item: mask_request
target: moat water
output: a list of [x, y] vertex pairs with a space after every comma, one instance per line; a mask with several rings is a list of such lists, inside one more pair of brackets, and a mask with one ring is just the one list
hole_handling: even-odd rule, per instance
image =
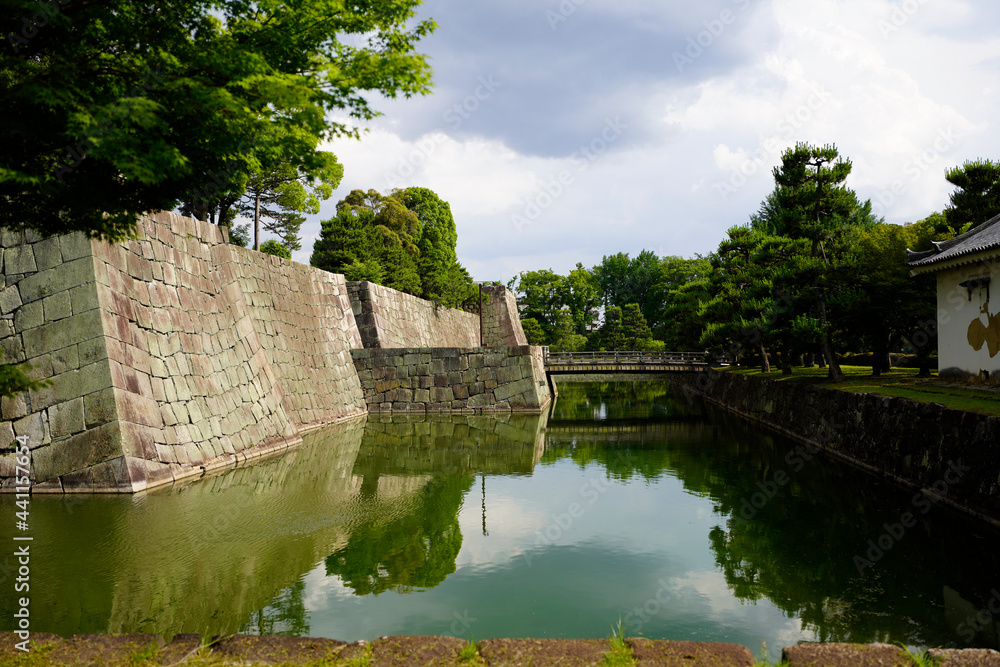
[[[86, 632], [251, 633], [321, 636], [351, 641], [393, 634], [432, 634], [470, 637], [607, 637], [621, 621], [627, 633], [652, 638], [735, 642], [776, 657], [782, 646], [802, 641], [900, 642], [911, 645], [997, 647], [1000, 630], [1000, 533], [876, 478], [687, 399], [662, 382], [562, 383], [559, 398], [547, 416], [372, 417], [310, 434], [303, 445], [285, 455], [190, 483], [135, 496], [36, 496], [31, 499], [31, 629], [67, 635]], [[14, 497], [0, 496], [7, 556], [0, 556], [0, 629], [12, 630], [15, 605]]]

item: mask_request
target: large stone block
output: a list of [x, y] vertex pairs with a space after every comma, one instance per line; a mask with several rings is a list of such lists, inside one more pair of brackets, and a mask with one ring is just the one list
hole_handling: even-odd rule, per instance
[[51, 406], [48, 410], [48, 416], [51, 438], [56, 439], [66, 437], [84, 431], [86, 427], [84, 405], [84, 397], [79, 397]]
[[92, 310], [58, 321], [25, 331], [23, 335], [25, 352], [29, 357], [33, 357], [74, 345], [82, 341], [87, 341], [104, 334], [100, 311]]
[[26, 277], [18, 285], [21, 299], [25, 303], [41, 299], [61, 291], [72, 289], [82, 285], [95, 282], [95, 272], [92, 258], [84, 257], [57, 266]]
[[48, 445], [32, 452], [32, 471], [36, 482], [43, 482], [66, 474], [80, 471], [121, 455], [121, 431], [117, 422], [110, 422], [59, 441], [56, 445]]
[[25, 244], [6, 248], [3, 255], [4, 267], [5, 275], [34, 273], [38, 270], [32, 245]]

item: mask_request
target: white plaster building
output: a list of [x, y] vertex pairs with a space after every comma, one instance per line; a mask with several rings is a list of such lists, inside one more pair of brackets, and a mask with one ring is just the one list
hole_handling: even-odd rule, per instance
[[[935, 272], [937, 281], [939, 376], [963, 379], [989, 378], [994, 382], [1000, 381], [1000, 215], [953, 239], [934, 243], [935, 249], [922, 252], [908, 251], [907, 263], [911, 276]], [[997, 297], [991, 303], [991, 294]]]

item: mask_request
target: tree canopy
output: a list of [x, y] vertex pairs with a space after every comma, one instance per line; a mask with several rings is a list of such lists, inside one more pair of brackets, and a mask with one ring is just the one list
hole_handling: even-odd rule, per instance
[[950, 169], [946, 172], [946, 180], [957, 188], [950, 196], [950, 206], [944, 211], [949, 226], [954, 234], [959, 234], [983, 223], [1000, 213], [1000, 162], [981, 160], [967, 161], [961, 166]]
[[336, 216], [322, 223], [321, 233], [314, 245], [310, 261], [313, 266], [344, 275], [350, 280], [367, 280], [449, 306], [470, 308], [478, 302], [478, 293], [468, 273], [456, 259], [457, 234], [449, 205], [429, 189], [413, 187], [383, 195], [374, 190], [354, 190], [338, 203]]
[[366, 120], [378, 115], [365, 96], [370, 93], [390, 97], [427, 93], [431, 72], [425, 57], [414, 51], [419, 40], [435, 29], [432, 21], [411, 23], [418, 0], [343, 4], [318, 0], [254, 3], [231, 0], [166, 0], [154, 3], [119, 0], [38, 3], [30, 0], [7, 1], [0, 23], [5, 40], [0, 56], [0, 154], [0, 226], [31, 227], [46, 235], [81, 230], [93, 237], [118, 240], [132, 233], [137, 215], [191, 201], [202, 211], [216, 207], [220, 198], [245, 186], [250, 175], [286, 162], [302, 173], [314, 174], [323, 169], [324, 156], [316, 149], [321, 139], [358, 133], [343, 118]]

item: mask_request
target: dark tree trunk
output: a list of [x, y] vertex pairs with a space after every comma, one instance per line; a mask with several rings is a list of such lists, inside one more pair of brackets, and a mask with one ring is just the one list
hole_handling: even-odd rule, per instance
[[771, 372], [771, 368], [767, 352], [763, 344], [760, 344], [761, 364], [761, 373], [767, 373]]
[[780, 359], [782, 375], [792, 375], [791, 358], [788, 345], [784, 344], [781, 349], [780, 355], [781, 359]]
[[803, 368], [814, 368], [815, 364], [814, 354], [812, 352], [808, 352], [803, 355]]

